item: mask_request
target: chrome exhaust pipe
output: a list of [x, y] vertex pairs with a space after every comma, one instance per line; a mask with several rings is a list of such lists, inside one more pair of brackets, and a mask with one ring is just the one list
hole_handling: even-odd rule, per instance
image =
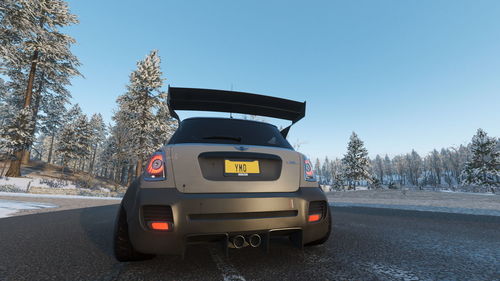
[[245, 239], [242, 235], [236, 235], [238, 236], [234, 236], [231, 241], [234, 247], [234, 248], [239, 249], [244, 247], [245, 245], [246, 240]]
[[253, 234], [249, 237], [248, 241], [250, 245], [251, 246], [255, 248], [260, 246], [262, 241], [261, 236], [258, 234]]

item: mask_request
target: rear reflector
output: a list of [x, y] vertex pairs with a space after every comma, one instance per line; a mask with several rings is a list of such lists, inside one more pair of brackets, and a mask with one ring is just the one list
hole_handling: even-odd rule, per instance
[[311, 214], [310, 216], [309, 214], [308, 221], [309, 222], [315, 222], [320, 220], [321, 218], [321, 214]]
[[158, 230], [167, 231], [170, 229], [170, 226], [168, 222], [150, 222], [150, 228], [154, 230]]

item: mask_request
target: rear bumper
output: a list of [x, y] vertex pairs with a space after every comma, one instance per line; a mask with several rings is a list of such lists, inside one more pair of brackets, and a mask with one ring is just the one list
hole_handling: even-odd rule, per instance
[[[126, 212], [131, 242], [135, 249], [143, 253], [162, 254], [183, 254], [187, 245], [191, 242], [203, 240], [198, 238], [205, 236], [210, 237], [229, 237], [240, 234], [250, 234], [257, 233], [269, 236], [270, 233], [285, 233], [294, 232], [300, 234], [293, 239], [299, 239], [298, 244], [302, 245], [323, 238], [328, 231], [329, 226], [327, 216], [317, 222], [311, 223], [307, 222], [310, 201], [327, 201], [324, 193], [318, 188], [299, 188], [297, 192], [285, 193], [189, 194], [180, 192], [173, 188], [137, 188], [134, 200], [126, 197], [123, 203]], [[148, 205], [171, 205], [174, 222], [172, 231], [168, 232], [149, 231], [143, 218], [142, 207]]]

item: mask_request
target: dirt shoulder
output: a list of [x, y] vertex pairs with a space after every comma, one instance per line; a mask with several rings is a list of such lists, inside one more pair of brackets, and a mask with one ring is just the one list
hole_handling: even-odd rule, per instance
[[398, 190], [364, 190], [362, 191], [330, 192], [327, 193], [328, 200], [335, 205], [335, 203], [373, 204], [392, 205], [407, 205], [427, 207], [442, 207], [451, 208], [474, 209], [495, 210], [500, 212], [500, 195], [464, 193], [443, 192]]

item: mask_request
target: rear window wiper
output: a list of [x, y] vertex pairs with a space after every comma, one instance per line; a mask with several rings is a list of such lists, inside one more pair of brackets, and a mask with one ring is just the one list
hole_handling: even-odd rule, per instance
[[227, 136], [206, 136], [201, 139], [212, 140], [230, 140], [238, 142], [241, 142], [241, 137]]

